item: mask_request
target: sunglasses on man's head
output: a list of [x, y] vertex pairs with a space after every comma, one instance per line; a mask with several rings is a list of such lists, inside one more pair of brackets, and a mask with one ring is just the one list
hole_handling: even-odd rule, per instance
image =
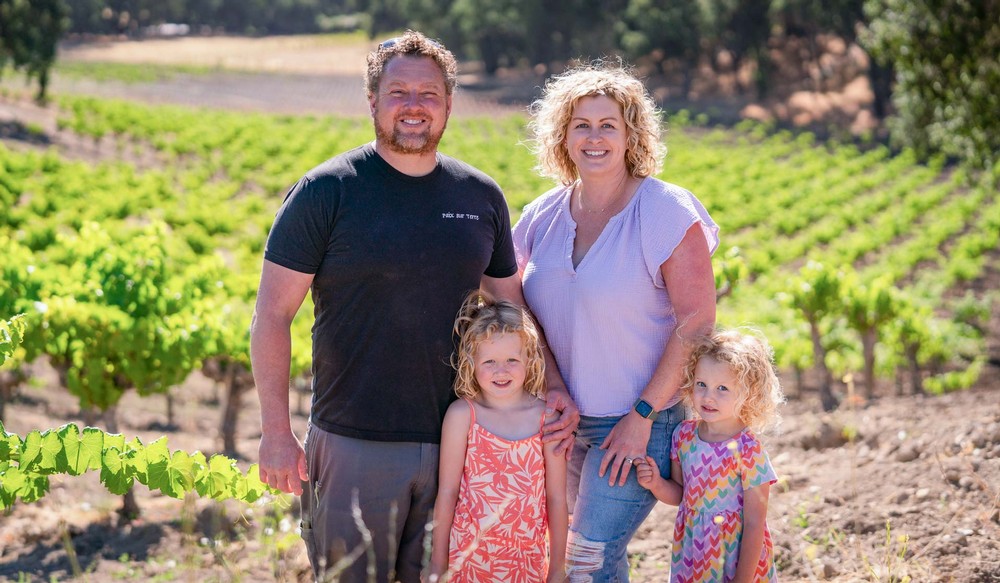
[[[378, 50], [387, 49], [392, 47], [402, 40], [402, 37], [394, 37], [381, 42], [378, 46]], [[442, 49], [446, 48], [442, 44], [432, 39], [427, 39], [430, 44], [437, 48]]]

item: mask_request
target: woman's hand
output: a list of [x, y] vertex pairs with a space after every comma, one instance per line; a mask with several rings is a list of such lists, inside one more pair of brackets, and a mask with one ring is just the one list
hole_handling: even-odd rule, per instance
[[635, 460], [640, 460], [644, 459], [651, 433], [652, 422], [631, 411], [620, 420], [611, 431], [599, 448], [606, 451], [601, 463], [599, 475], [603, 478], [610, 466], [609, 486], [614, 486], [617, 480], [619, 486], [624, 485]]

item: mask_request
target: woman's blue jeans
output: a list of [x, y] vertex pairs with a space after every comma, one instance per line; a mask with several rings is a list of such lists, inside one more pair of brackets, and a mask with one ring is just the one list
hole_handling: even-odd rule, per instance
[[[570, 583], [613, 583], [629, 581], [629, 565], [627, 557], [627, 545], [656, 502], [655, 497], [637, 482], [635, 469], [631, 470], [624, 486], [609, 486], [610, 468], [604, 477], [599, 476], [600, 465], [606, 451], [598, 448], [621, 417], [590, 417], [582, 416], [568, 467], [568, 502], [572, 513], [567, 552], [567, 567]], [[671, 437], [674, 429], [684, 417], [683, 405], [679, 404], [662, 412], [652, 426], [647, 452], [657, 463], [663, 476], [669, 478]]]

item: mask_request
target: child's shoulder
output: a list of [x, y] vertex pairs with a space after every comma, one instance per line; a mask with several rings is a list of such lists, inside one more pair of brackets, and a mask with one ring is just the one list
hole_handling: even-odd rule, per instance
[[699, 421], [698, 419], [687, 419], [681, 421], [675, 428], [673, 434], [675, 439], [690, 439], [696, 434]]
[[754, 431], [750, 427], [745, 427], [736, 438], [740, 443], [747, 444], [761, 443], [760, 439], [759, 439]]
[[450, 404], [446, 412], [445, 417], [464, 418], [471, 418], [474, 413], [471, 402], [465, 398], [460, 398]]
[[736, 438], [742, 451], [749, 452], [763, 451], [764, 447], [762, 442], [751, 428], [747, 427]]

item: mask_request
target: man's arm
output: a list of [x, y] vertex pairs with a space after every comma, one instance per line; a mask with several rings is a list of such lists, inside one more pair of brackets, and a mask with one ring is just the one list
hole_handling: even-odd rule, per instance
[[260, 479], [272, 487], [299, 496], [302, 492], [301, 482], [308, 479], [303, 447], [291, 429], [289, 402], [289, 391], [291, 352], [291, 324], [308, 291], [314, 276], [298, 272], [264, 260], [250, 334], [250, 352], [253, 375], [260, 402], [261, 418], [261, 440], [259, 446], [259, 467]]
[[[539, 323], [539, 331], [541, 338], [542, 350], [545, 360], [546, 400], [547, 409], [560, 412], [559, 417], [543, 425], [543, 442], [559, 441], [555, 450], [557, 454], [564, 454], [568, 456], [575, 438], [575, 434], [580, 418], [579, 411], [569, 394], [554, 357], [549, 349], [543, 331]], [[494, 278], [486, 276], [481, 277], [481, 289], [499, 299], [503, 299], [527, 308], [522, 291], [520, 273], [504, 278]]]

